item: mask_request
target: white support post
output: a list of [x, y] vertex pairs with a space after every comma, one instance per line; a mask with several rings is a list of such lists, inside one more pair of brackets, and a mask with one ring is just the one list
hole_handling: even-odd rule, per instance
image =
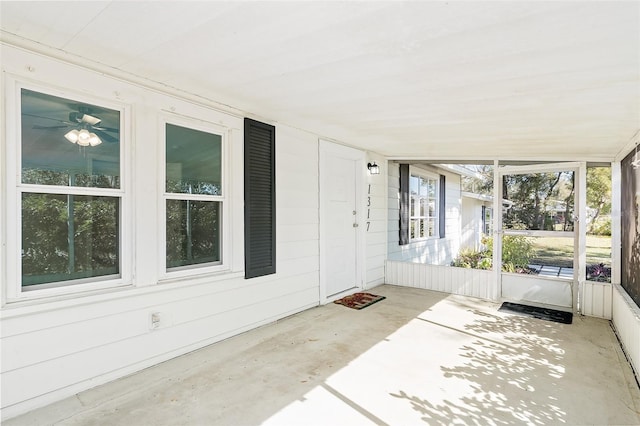
[[493, 220], [493, 269], [495, 286], [491, 296], [495, 300], [501, 299], [502, 295], [501, 279], [502, 265], [501, 257], [502, 249], [502, 196], [502, 176], [499, 172], [499, 161], [494, 159], [494, 172], [493, 174], [494, 184], [493, 211], [494, 209]]
[[621, 165], [620, 161], [614, 161], [611, 165], [612, 191], [611, 227], [612, 234], [611, 239], [612, 284], [621, 284], [621, 198], [622, 194], [621, 181]]
[[577, 233], [577, 241], [575, 245], [577, 249], [577, 274], [574, 273], [573, 292], [573, 310], [580, 313], [583, 311], [580, 301], [582, 299], [579, 297], [583, 291], [586, 280], [586, 253], [587, 211], [587, 172], [586, 163], [582, 162], [577, 171], [577, 175], [578, 179], [577, 184], [576, 198], [577, 218], [577, 229], [573, 231]]

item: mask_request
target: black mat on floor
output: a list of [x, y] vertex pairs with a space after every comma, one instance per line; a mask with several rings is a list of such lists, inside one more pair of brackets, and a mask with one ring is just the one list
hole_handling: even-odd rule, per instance
[[502, 311], [522, 315], [544, 320], [567, 324], [571, 324], [573, 316], [572, 312], [567, 312], [546, 308], [537, 307], [519, 304], [508, 302], [504, 302], [498, 310]]

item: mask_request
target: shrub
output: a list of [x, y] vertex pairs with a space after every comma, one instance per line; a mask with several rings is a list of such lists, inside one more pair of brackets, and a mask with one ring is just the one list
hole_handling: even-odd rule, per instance
[[592, 265], [587, 265], [587, 270], [586, 279], [590, 281], [605, 282], [611, 282], [611, 267], [606, 266], [602, 263], [598, 264]]
[[[503, 237], [503, 255], [502, 270], [506, 272], [516, 272], [529, 273], [528, 265], [535, 252], [531, 240], [525, 236], [513, 235], [508, 235]], [[492, 269], [492, 264], [493, 242], [493, 237], [484, 237], [482, 243], [486, 246], [486, 250], [479, 251], [468, 248], [462, 248], [457, 257], [452, 261], [451, 266], [479, 269]]]
[[492, 264], [491, 259], [491, 253], [486, 251], [480, 251], [469, 248], [462, 248], [457, 257], [451, 262], [451, 266], [466, 268], [481, 269], [490, 269]]

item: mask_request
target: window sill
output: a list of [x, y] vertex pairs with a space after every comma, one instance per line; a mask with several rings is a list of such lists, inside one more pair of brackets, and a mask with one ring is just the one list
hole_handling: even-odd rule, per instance
[[409, 244], [424, 242], [433, 240], [437, 240], [442, 239], [438, 236], [431, 236], [433, 237], [428, 237], [417, 239], [411, 239], [409, 242]]
[[244, 271], [235, 272], [228, 269], [222, 269], [214, 270], [210, 269], [206, 270], [201, 270], [193, 269], [186, 271], [184, 270], [166, 273], [158, 279], [158, 285], [177, 284], [184, 284], [185, 281], [189, 281], [189, 284], [197, 285], [208, 282], [244, 277]]

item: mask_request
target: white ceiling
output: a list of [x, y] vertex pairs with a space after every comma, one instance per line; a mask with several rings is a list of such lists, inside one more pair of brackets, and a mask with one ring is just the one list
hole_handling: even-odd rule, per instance
[[396, 158], [531, 158], [584, 159], [611, 158], [625, 147], [640, 127], [640, 1], [617, 2], [485, 2], [432, 1], [396, 2], [194, 2], [172, 1], [142, 2], [0, 2], [0, 23], [3, 40], [26, 39], [244, 110], [274, 122], [281, 122]]

